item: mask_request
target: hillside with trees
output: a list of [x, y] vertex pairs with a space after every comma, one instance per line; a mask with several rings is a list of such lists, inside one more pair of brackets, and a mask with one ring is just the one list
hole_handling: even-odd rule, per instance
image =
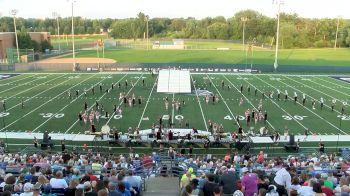
[[[256, 11], [250, 10], [245, 10], [235, 14], [233, 17], [227, 18], [220, 16], [201, 19], [190, 18], [149, 18], [149, 33], [150, 37], [159, 39], [164, 38], [203, 39], [238, 40], [242, 40], [242, 36], [243, 24], [240, 18], [247, 17], [245, 35], [247, 42], [251, 41], [255, 39], [257, 43], [271, 45], [275, 43], [276, 23], [276, 18], [265, 16]], [[281, 13], [280, 39], [282, 48], [298, 48], [321, 47], [333, 47], [335, 39], [336, 30], [338, 18], [328, 19], [319, 19], [303, 18], [295, 14], [289, 14]], [[101, 29], [105, 30], [110, 29], [110, 35], [116, 39], [136, 39], [143, 38], [146, 30], [146, 15], [140, 12], [135, 18], [119, 19], [88, 19], [80, 17], [75, 17], [75, 34], [87, 34], [100, 33]], [[56, 20], [52, 18], [40, 19], [30, 19], [18, 18], [17, 22], [18, 30], [32, 32], [47, 31], [52, 34], [56, 34]], [[339, 24], [338, 41], [337, 45], [340, 47], [350, 47], [350, 20], [346, 19], [340, 19]], [[9, 31], [14, 31], [13, 26], [13, 19], [10, 17], [2, 17], [0, 20], [0, 31], [4, 32]], [[71, 34], [71, 18], [60, 18], [60, 22], [61, 34]]]

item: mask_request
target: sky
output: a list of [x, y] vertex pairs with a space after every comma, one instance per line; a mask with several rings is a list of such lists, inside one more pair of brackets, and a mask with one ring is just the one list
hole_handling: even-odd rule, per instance
[[[265, 15], [272, 17], [276, 16], [278, 6], [273, 4], [273, 0], [75, 0], [74, 7], [74, 15], [86, 18], [126, 18], [135, 17], [137, 13], [142, 12], [150, 16], [150, 18], [162, 17], [175, 18], [181, 18], [194, 17], [198, 19], [208, 17], [223, 16], [226, 18], [232, 17], [237, 12], [247, 9], [253, 9]], [[300, 17], [315, 18], [335, 18], [340, 17], [350, 19], [350, 0], [283, 0], [284, 3], [281, 7], [281, 11], [288, 13], [297, 13]], [[29, 18], [43, 18], [52, 17], [52, 12], [57, 12], [63, 17], [71, 15], [71, 0], [0, 0], [0, 15], [5, 16], [9, 16], [12, 9], [18, 9], [18, 17]]]

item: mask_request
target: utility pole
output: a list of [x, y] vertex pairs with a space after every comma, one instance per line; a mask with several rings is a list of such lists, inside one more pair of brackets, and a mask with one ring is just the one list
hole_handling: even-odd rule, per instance
[[19, 64], [20, 62], [20, 56], [19, 51], [18, 38], [17, 34], [16, 21], [16, 15], [18, 12], [18, 10], [14, 9], [10, 11], [12, 12], [11, 13], [13, 16], [14, 25], [15, 35], [16, 44], [17, 52], [17, 58]]

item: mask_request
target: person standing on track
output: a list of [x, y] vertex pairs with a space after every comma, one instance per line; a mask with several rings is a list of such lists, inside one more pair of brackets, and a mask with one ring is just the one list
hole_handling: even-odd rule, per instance
[[249, 84], [247, 88], [248, 94], [249, 96], [250, 94], [250, 88]]
[[280, 95], [281, 93], [279, 89], [277, 89], [277, 98], [278, 102], [280, 99]]
[[224, 88], [225, 84], [224, 85], [224, 80], [221, 81], [222, 90]]
[[243, 92], [243, 84], [241, 84], [240, 89], [241, 95]]
[[303, 93], [302, 97], [303, 95], [303, 100], [302, 103], [303, 101], [303, 106], [305, 106], [306, 101], [306, 97], [304, 93]]

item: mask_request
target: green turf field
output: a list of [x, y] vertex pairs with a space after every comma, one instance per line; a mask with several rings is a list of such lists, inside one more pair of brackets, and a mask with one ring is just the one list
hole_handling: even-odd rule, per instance
[[[178, 119], [182, 117], [189, 122], [190, 126], [202, 130], [207, 130], [209, 120], [223, 125], [227, 133], [237, 130], [237, 122], [233, 116], [240, 115], [240, 121], [245, 131], [252, 129], [259, 129], [264, 126], [264, 122], [259, 122], [248, 127], [244, 121], [244, 113], [247, 109], [257, 108], [261, 98], [263, 105], [263, 110], [268, 112], [268, 126], [270, 130], [277, 129], [283, 130], [286, 126], [290, 129], [290, 133], [303, 134], [305, 128], [309, 128], [311, 133], [326, 135], [350, 134], [350, 125], [349, 106], [346, 107], [346, 115], [340, 116], [341, 102], [349, 102], [350, 94], [350, 87], [348, 83], [325, 76], [269, 75], [192, 74], [192, 79], [196, 81], [193, 88], [205, 88], [212, 93], [217, 94], [220, 100], [217, 104], [206, 104], [202, 95], [198, 100], [196, 94], [165, 94], [157, 93], [153, 85], [157, 78], [157, 74], [153, 77], [147, 73], [118, 73], [108, 74], [96, 73], [86, 74], [78, 73], [56, 74], [45, 73], [41, 74], [23, 74], [7, 79], [0, 80], [0, 100], [5, 100], [6, 112], [0, 104], [0, 132], [21, 132], [25, 131], [38, 132], [48, 131], [58, 133], [83, 133], [89, 129], [89, 123], [85, 125], [78, 122], [78, 113], [84, 110], [84, 101], [88, 106], [88, 110], [94, 109], [94, 104], [97, 100], [110, 115], [107, 119], [102, 118], [99, 122], [95, 121], [98, 131], [105, 123], [124, 132], [130, 127], [144, 129], [149, 129], [153, 123], [157, 123], [159, 118], [165, 115], [171, 115], [176, 127], [180, 127]], [[141, 105], [136, 104], [136, 107], [125, 107], [119, 99], [119, 92], [124, 92], [130, 95], [141, 96], [143, 100]], [[163, 100], [166, 96], [180, 101], [185, 100], [185, 105], [180, 113], [171, 108], [171, 103], [167, 112]], [[292, 99], [294, 91], [298, 94], [299, 100], [305, 92], [307, 100], [305, 108], [299, 103], [295, 104]], [[288, 90], [290, 98], [286, 101], [277, 99], [276, 89], [283, 91]], [[112, 115], [113, 104], [121, 105], [123, 110], [122, 115]], [[268, 98], [262, 99], [262, 91], [267, 92], [275, 91], [273, 99]], [[102, 83], [103, 89], [111, 88], [112, 83], [117, 85], [108, 93], [99, 91], [98, 85]], [[335, 112], [330, 111], [331, 99], [337, 99]], [[96, 85], [94, 96], [89, 89], [86, 97], [82, 92]], [[326, 104], [321, 112], [319, 101], [322, 96]], [[312, 109], [311, 102], [312, 98], [316, 100], [316, 109]], [[242, 95], [239, 90], [242, 83], [245, 88]], [[81, 94], [75, 99], [75, 90], [79, 90]], [[129, 86], [124, 86], [125, 79], [129, 81]], [[68, 98], [68, 91], [71, 91], [72, 99]], [[248, 84], [251, 88], [251, 93], [247, 93]], [[239, 106], [241, 97], [244, 101], [243, 105]], [[225, 82], [225, 87], [221, 88], [221, 81]], [[259, 89], [255, 97], [254, 93], [255, 88]], [[142, 79], [145, 79], [145, 86], [142, 85]], [[209, 81], [216, 85], [209, 86]], [[23, 100], [24, 108], [20, 107]], [[121, 89], [117, 84], [121, 82]], [[135, 83], [132, 88], [131, 83]]]
[[[258, 64], [270, 65], [274, 63], [274, 51], [267, 49], [261, 49], [254, 51], [252, 58], [250, 54], [248, 54], [248, 58], [245, 58], [245, 53], [241, 50], [218, 51], [216, 50], [148, 50], [150, 51], [142, 50], [117, 50], [109, 49], [105, 51], [105, 58], [109, 58], [117, 60], [120, 63], [195, 63], [218, 64], [249, 64], [260, 65]], [[279, 55], [279, 65], [297, 65], [340, 66], [350, 66], [350, 49], [292, 49], [290, 50], [280, 50]], [[89, 51], [80, 51], [77, 55], [77, 57], [95, 57], [98, 55], [94, 49]]]

